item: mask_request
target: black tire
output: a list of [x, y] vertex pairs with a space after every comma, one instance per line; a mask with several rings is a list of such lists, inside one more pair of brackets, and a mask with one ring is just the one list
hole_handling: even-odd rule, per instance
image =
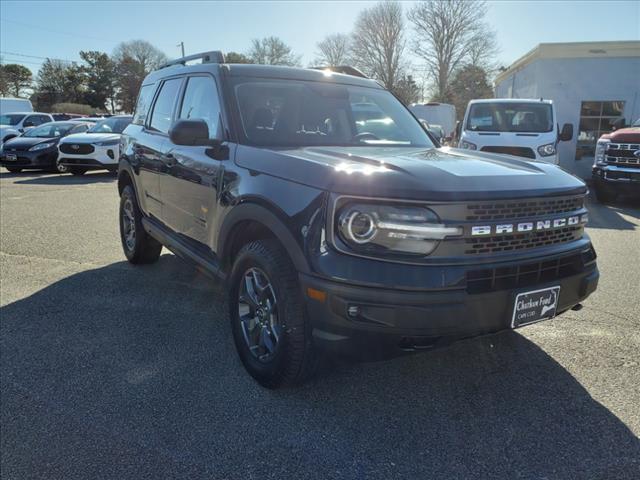
[[56, 161], [54, 168], [52, 170], [53, 172], [62, 174], [69, 173], [70, 171], [69, 167], [60, 163]]
[[22, 168], [14, 167], [6, 167], [9, 172], [12, 173], [20, 173], [22, 170]]
[[[128, 261], [133, 264], [148, 264], [157, 261], [161, 252], [162, 244], [148, 234], [144, 229], [142, 223], [142, 214], [137, 203], [137, 199], [134, 191], [131, 185], [126, 185], [121, 195], [119, 214], [120, 234], [123, 250]], [[130, 226], [133, 226], [133, 238], [131, 238]]]
[[72, 174], [78, 176], [84, 175], [85, 174], [87, 170], [86, 168], [78, 167], [69, 167], [68, 171]]
[[[273, 389], [289, 385], [299, 384], [314, 375], [317, 365], [317, 356], [312, 343], [311, 328], [302, 299], [297, 272], [286, 252], [278, 242], [273, 240], [262, 240], [249, 243], [243, 247], [236, 257], [228, 282], [228, 305], [232, 331], [237, 351], [246, 370], [262, 386]], [[258, 358], [249, 346], [243, 325], [240, 319], [239, 307], [243, 305], [239, 299], [246, 272], [257, 270], [264, 273], [274, 295], [278, 321], [281, 327], [275, 348], [267, 360]]]
[[613, 202], [617, 199], [617, 194], [600, 186], [596, 185], [595, 188], [595, 193], [598, 200], [602, 203], [608, 203]]

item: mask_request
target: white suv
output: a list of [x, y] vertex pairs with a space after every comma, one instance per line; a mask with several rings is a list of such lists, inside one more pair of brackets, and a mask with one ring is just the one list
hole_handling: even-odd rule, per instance
[[114, 116], [99, 121], [85, 133], [69, 135], [61, 140], [58, 146], [59, 153], [57, 162], [59, 171], [68, 171], [75, 175], [81, 175], [91, 169], [104, 169], [115, 171], [118, 165], [120, 149], [120, 139], [122, 131], [131, 123], [132, 116]]
[[3, 143], [12, 138], [20, 136], [24, 131], [30, 128], [36, 127], [42, 124], [54, 121], [54, 119], [49, 114], [37, 112], [13, 112], [11, 113], [4, 113], [0, 115], [0, 143]]

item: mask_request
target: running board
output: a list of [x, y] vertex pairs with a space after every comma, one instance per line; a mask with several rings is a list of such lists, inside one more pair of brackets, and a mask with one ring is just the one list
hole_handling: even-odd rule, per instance
[[190, 246], [188, 242], [181, 238], [164, 226], [155, 220], [148, 217], [142, 217], [142, 223], [146, 232], [175, 254], [193, 262], [198, 266], [202, 267], [205, 273], [214, 278], [219, 279], [224, 279], [226, 275], [216, 260], [205, 254], [199, 252]]

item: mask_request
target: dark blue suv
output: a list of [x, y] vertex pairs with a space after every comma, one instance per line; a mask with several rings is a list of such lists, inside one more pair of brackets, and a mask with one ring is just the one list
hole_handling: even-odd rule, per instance
[[[210, 52], [174, 61], [150, 75], [143, 81], [133, 122], [123, 134], [119, 172], [121, 242], [128, 260], [137, 264], [157, 261], [163, 245], [227, 283], [230, 321], [237, 350], [249, 374], [269, 388], [302, 381], [313, 372], [320, 351], [373, 359], [443, 345], [458, 339], [522, 326], [550, 318], [575, 307], [595, 290], [599, 277], [593, 248], [584, 228], [587, 218], [584, 183], [553, 165], [486, 153], [441, 148], [405, 106], [373, 80], [329, 71], [270, 66], [225, 64], [221, 52]], [[190, 60], [203, 60], [199, 65], [186, 65]]]

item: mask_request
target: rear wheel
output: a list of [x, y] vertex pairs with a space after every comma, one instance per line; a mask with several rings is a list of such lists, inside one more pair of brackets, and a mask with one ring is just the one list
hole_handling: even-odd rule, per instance
[[598, 200], [602, 203], [607, 203], [615, 201], [617, 197], [616, 193], [604, 188], [601, 186], [595, 185], [595, 193]]
[[6, 167], [9, 172], [12, 173], [20, 173], [22, 170], [22, 168], [14, 167]]
[[69, 167], [68, 170], [71, 174], [78, 176], [84, 175], [85, 174], [87, 170], [86, 168], [76, 167]]
[[142, 224], [142, 214], [138, 206], [134, 190], [131, 185], [127, 185], [123, 190], [120, 203], [120, 230], [122, 246], [126, 257], [130, 263], [137, 264], [146, 264], [155, 262], [160, 256], [162, 245], [145, 231]]
[[243, 247], [235, 260], [229, 280], [229, 294], [228, 301], [231, 326], [237, 351], [244, 366], [250, 375], [264, 387], [271, 388], [300, 383], [312, 375], [317, 363], [311, 339], [311, 327], [304, 307], [296, 270], [284, 249], [274, 240], [262, 240], [250, 243]]

